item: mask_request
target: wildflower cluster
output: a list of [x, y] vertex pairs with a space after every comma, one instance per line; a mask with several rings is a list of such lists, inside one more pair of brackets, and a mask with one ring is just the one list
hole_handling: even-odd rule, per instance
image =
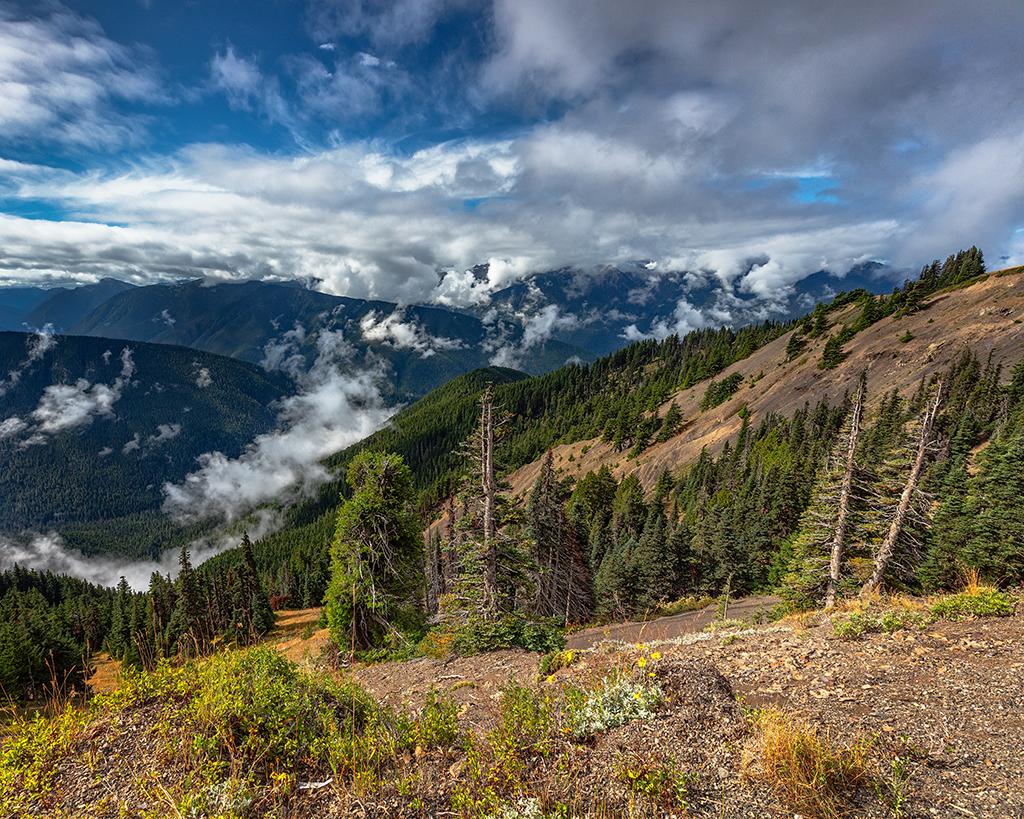
[[[623, 725], [636, 719], [653, 719], [655, 711], [663, 696], [661, 689], [653, 680], [653, 672], [647, 672], [637, 677], [623, 676], [604, 678], [597, 688], [579, 694], [568, 701], [566, 716], [570, 733], [577, 738], [584, 738], [605, 730]], [[642, 669], [648, 664], [645, 659]]]

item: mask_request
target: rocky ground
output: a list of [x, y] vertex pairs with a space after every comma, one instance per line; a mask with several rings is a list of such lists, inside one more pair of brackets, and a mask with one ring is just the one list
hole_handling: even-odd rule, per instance
[[[1024, 817], [1024, 616], [967, 620], [841, 640], [828, 620], [714, 629], [711, 609], [654, 621], [589, 629], [569, 637], [574, 662], [539, 685], [554, 688], [569, 682], [586, 683], [657, 652], [678, 699], [655, 723], [636, 723], [608, 733], [589, 752], [624, 753], [633, 745], [676, 758], [693, 773], [694, 812], [721, 815], [765, 815], [761, 810], [780, 811], [744, 772], [744, 747], [751, 737], [744, 709], [776, 708], [819, 727], [837, 746], [868, 739], [878, 762], [889, 769], [897, 759], [904, 785], [902, 816]], [[384, 702], [409, 709], [421, 706], [430, 690], [446, 691], [460, 704], [466, 723], [477, 728], [487, 727], [495, 718], [500, 693], [508, 683], [531, 684], [537, 679], [538, 656], [520, 651], [501, 651], [483, 657], [412, 661], [357, 668], [356, 679]], [[773, 601], [761, 598], [735, 603], [729, 616], [756, 617]], [[893, 815], [875, 793], [865, 792], [858, 815]]]
[[[632, 816], [794, 816], [793, 802], [762, 774], [758, 714], [779, 712], [796, 725], [810, 725], [831, 748], [860, 748], [871, 772], [837, 815], [923, 817], [1024, 817], [1024, 614], [934, 623], [848, 639], [838, 637], [831, 621], [820, 614], [757, 626], [711, 621], [706, 610], [657, 621], [586, 630], [573, 635], [565, 667], [541, 678], [538, 655], [522, 651], [502, 651], [472, 658], [426, 659], [355, 667], [353, 677], [382, 703], [415, 713], [435, 690], [455, 700], [462, 726], [481, 736], [500, 723], [502, 694], [511, 683], [527, 686], [556, 701], [574, 686], [589, 688], [619, 671], [648, 675], [665, 693], [654, 719], [633, 721], [581, 741], [558, 739], [550, 756], [538, 757], [522, 774], [530, 792], [544, 794], [583, 816], [595, 793]], [[68, 812], [122, 786], [121, 779], [152, 778], [158, 784], [173, 772], [153, 773], [146, 757], [146, 713], [141, 711], [89, 729], [90, 756], [64, 763], [58, 782], [67, 789]], [[422, 801], [417, 808], [387, 789], [354, 799], [327, 788], [301, 797], [299, 816], [458, 816], [448, 808], [452, 783], [466, 776], [466, 752], [454, 749], [408, 759], [405, 777], [414, 776]], [[280, 613], [281, 626], [271, 640], [282, 653], [320, 674], [331, 673], [316, 658], [327, 636], [316, 628], [317, 610]], [[655, 807], [629, 790], [627, 776], [672, 771], [687, 807]], [[771, 600], [735, 604], [730, 613], [756, 617]]]

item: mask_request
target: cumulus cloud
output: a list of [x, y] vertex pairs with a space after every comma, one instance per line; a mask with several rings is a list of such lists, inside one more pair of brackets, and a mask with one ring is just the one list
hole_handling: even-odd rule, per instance
[[220, 452], [205, 453], [198, 458], [199, 468], [178, 484], [165, 483], [163, 510], [178, 522], [188, 522], [212, 518], [232, 521], [264, 502], [284, 502], [319, 485], [331, 477], [320, 462], [326, 456], [360, 440], [382, 425], [393, 411], [386, 407], [377, 385], [383, 373], [353, 368], [353, 352], [340, 331], [320, 331], [316, 338], [316, 358], [308, 371], [296, 372], [298, 393], [283, 400], [276, 431], [258, 436], [237, 459]]
[[557, 304], [548, 304], [533, 313], [519, 312], [513, 313], [514, 317], [521, 325], [521, 332], [517, 333], [518, 338], [511, 338], [509, 328], [492, 313], [490, 325], [493, 328], [485, 344], [485, 349], [491, 351], [490, 363], [494, 365], [515, 368], [521, 367], [524, 357], [533, 349], [544, 344], [559, 330], [567, 330], [576, 327], [581, 323], [578, 317], [570, 313], [563, 313]]
[[196, 372], [195, 383], [199, 388], [204, 389], [212, 385], [213, 381], [212, 376], [208, 368], [200, 366], [198, 366], [198, 362], [194, 362], [195, 372]]
[[30, 416], [35, 423], [34, 431], [40, 434], [53, 435], [92, 423], [94, 416], [112, 416], [114, 404], [120, 399], [124, 389], [130, 382], [135, 370], [131, 349], [126, 347], [122, 350], [120, 358], [122, 365], [121, 371], [111, 384], [91, 383], [85, 379], [79, 379], [73, 384], [58, 384], [47, 386], [36, 408]]
[[[0, 183], [8, 199], [52, 202], [69, 216], [60, 222], [0, 215], [0, 278], [88, 281], [110, 273], [143, 282], [195, 275], [224, 279], [315, 276], [327, 292], [407, 303], [431, 300], [454, 306], [483, 306], [493, 291], [532, 271], [646, 259], [655, 273], [688, 270], [771, 306], [800, 279], [824, 267], [838, 274], [866, 260], [881, 259], [911, 268], [962, 243], [977, 242], [994, 258], [1019, 259], [1024, 174], [1018, 174], [1024, 79], [1016, 60], [1024, 6], [994, 1], [973, 9], [953, 0], [910, 0], [904, 3], [799, 2], [766, 6], [754, 0], [682, 5], [671, 0], [644, 0], [628, 6], [611, 0], [505, 0], [469, 5], [479, 37], [406, 87], [400, 49], [429, 44], [457, 5], [447, 1], [379, 3], [363, 0], [315, 0], [308, 6], [313, 53], [260, 61], [227, 45], [212, 57], [210, 82], [233, 107], [302, 129], [322, 125], [290, 152], [229, 145], [191, 145], [128, 167], [73, 170], [13, 162]], [[375, 139], [354, 139], [338, 131], [338, 121], [375, 122], [393, 109], [407, 117], [402, 138], [429, 120], [440, 132], [477, 134], [452, 141], [392, 142], [386, 129]], [[353, 36], [368, 38], [373, 58], [315, 47]], [[506, 134], [473, 127], [498, 112], [516, 121]], [[440, 106], [430, 87], [455, 87], [458, 105]], [[482, 277], [473, 267], [491, 260]]]
[[364, 340], [371, 343], [385, 344], [398, 349], [410, 349], [418, 352], [421, 358], [429, 358], [441, 350], [461, 349], [465, 346], [462, 341], [446, 337], [432, 336], [420, 323], [406, 320], [403, 310], [397, 309], [385, 317], [376, 311], [369, 312], [360, 321], [360, 330]]
[[703, 312], [693, 306], [685, 299], [680, 299], [677, 304], [670, 318], [656, 319], [648, 330], [642, 332], [635, 323], [628, 325], [622, 333], [623, 338], [630, 342], [648, 339], [662, 340], [673, 334], [681, 337], [694, 330], [703, 328], [713, 324], [726, 324], [731, 323], [730, 316], [718, 315], [716, 320], [709, 319]]

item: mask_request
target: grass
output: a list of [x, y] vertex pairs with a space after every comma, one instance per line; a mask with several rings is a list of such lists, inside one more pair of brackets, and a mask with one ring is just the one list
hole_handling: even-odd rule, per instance
[[869, 765], [869, 745], [865, 740], [841, 747], [810, 726], [775, 709], [767, 709], [754, 713], [753, 720], [757, 734], [753, 761], [757, 769], [752, 775], [763, 780], [792, 811], [810, 819], [831, 819], [849, 814], [853, 800], [859, 789], [873, 783]]

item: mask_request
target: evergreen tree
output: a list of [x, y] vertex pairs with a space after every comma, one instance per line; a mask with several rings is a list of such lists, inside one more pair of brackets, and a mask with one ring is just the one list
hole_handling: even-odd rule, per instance
[[179, 573], [176, 583], [176, 602], [169, 627], [178, 651], [185, 656], [198, 656], [205, 652], [207, 641], [204, 625], [204, 603], [198, 579], [191, 563], [189, 547], [186, 543], [181, 549], [179, 559]]
[[667, 441], [677, 433], [682, 423], [682, 412], [674, 400], [670, 405], [666, 413], [661, 422], [661, 426], [656, 439], [659, 442]]
[[412, 615], [415, 597], [421, 576], [421, 539], [412, 510], [412, 475], [400, 456], [366, 451], [353, 460], [348, 471], [348, 481], [353, 493], [340, 508], [332, 552], [332, 576], [326, 599], [326, 615], [332, 637], [337, 645], [363, 650], [378, 646], [391, 637], [400, 637], [402, 628]]

